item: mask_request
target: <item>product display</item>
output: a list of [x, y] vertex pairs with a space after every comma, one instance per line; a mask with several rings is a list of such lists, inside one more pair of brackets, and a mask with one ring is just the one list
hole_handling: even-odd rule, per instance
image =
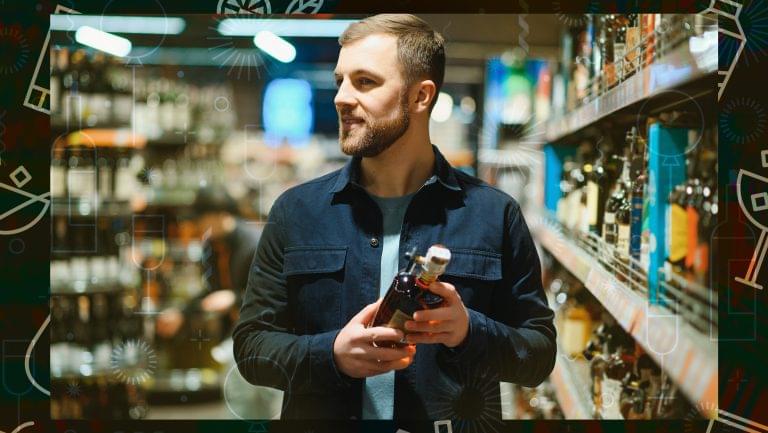
[[[712, 85], [716, 64], [660, 85], [661, 77], [654, 71], [688, 62], [702, 64], [701, 60], [688, 57], [693, 45], [717, 35], [711, 17], [658, 14], [608, 14], [575, 21], [562, 35], [562, 60], [553, 79], [548, 103], [554, 110], [549, 119], [533, 126], [529, 134], [498, 152], [500, 156], [542, 140], [543, 159], [519, 169], [529, 182], [508, 193], [527, 192], [526, 213], [535, 239], [545, 253], [544, 281], [556, 314], [560, 355], [550, 380], [564, 418], [629, 419], [681, 418], [697, 412], [709, 418], [717, 398], [716, 344], [708, 337], [717, 327], [716, 287], [710, 287], [713, 232], [718, 219], [716, 90]], [[697, 98], [655, 97], [665, 91], [671, 96], [697, 94]], [[529, 174], [544, 166], [541, 177]], [[538, 87], [535, 102], [544, 100]], [[504, 167], [504, 161], [486, 161]], [[485, 177], [491, 184], [500, 177]]]

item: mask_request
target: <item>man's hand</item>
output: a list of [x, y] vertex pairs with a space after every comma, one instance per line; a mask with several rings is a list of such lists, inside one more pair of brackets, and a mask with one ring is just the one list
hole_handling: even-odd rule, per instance
[[355, 378], [370, 377], [390, 371], [403, 369], [409, 366], [413, 360], [416, 350], [415, 346], [411, 345], [401, 348], [373, 347], [373, 341], [400, 341], [403, 337], [402, 331], [387, 327], [376, 327], [366, 328], [366, 324], [370, 323], [381, 301], [368, 305], [355, 316], [350, 321], [339, 333], [334, 341], [333, 350], [334, 360], [338, 369], [348, 376]]
[[448, 283], [437, 281], [430, 285], [429, 290], [444, 298], [444, 305], [435, 309], [416, 311], [413, 316], [414, 320], [405, 322], [406, 329], [409, 333], [406, 338], [408, 343], [441, 343], [450, 348], [455, 347], [462, 343], [468, 334], [469, 320], [469, 314], [454, 286]]

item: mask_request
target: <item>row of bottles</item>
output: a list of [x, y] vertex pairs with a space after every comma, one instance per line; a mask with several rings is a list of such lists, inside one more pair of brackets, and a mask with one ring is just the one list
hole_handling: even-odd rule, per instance
[[184, 73], [176, 68], [158, 68], [132, 64], [124, 64], [123, 60], [100, 52], [83, 49], [71, 50], [65, 47], [58, 47], [51, 52], [51, 101], [52, 125], [73, 130], [88, 127], [110, 128], [123, 127], [132, 127], [135, 133], [154, 139], [169, 135], [187, 140], [206, 143], [221, 142], [229, 133], [234, 125], [233, 95], [229, 87], [217, 83], [194, 85], [184, 80]]
[[113, 201], [129, 201], [140, 188], [137, 177], [143, 166], [143, 159], [132, 147], [79, 145], [63, 146], [55, 146], [52, 154], [50, 174], [51, 195], [55, 199], [62, 199], [70, 201], [81, 201], [89, 202], [83, 206], [92, 206], [98, 202]]
[[671, 419], [683, 417], [693, 413], [690, 404], [655, 361], [643, 349], [615, 320], [580, 282], [560, 265], [548, 256], [543, 263], [551, 262], [550, 266], [545, 267], [543, 280], [556, 313], [555, 322], [557, 327], [560, 353], [565, 356], [566, 362], [578, 364], [589, 363], [586, 369], [572, 368], [573, 371], [590, 377], [579, 378], [578, 383], [586, 383], [589, 391], [588, 397], [593, 411], [592, 416], [597, 419]]
[[553, 92], [563, 92], [565, 96], [553, 94], [552, 103], [554, 113], [562, 115], [595, 97], [633, 75], [637, 70], [654, 61], [662, 54], [703, 31], [703, 16], [669, 14], [600, 14], [583, 16], [569, 20], [567, 30], [563, 33], [561, 41], [562, 53], [560, 72], [554, 75], [552, 85]]
[[[586, 140], [577, 148], [575, 157], [565, 157], [560, 185], [561, 196], [557, 206], [557, 219], [572, 232], [588, 233], [602, 240], [602, 248], [594, 253], [610, 269], [616, 270], [617, 278], [624, 281], [645, 273], [649, 266], [651, 235], [648, 228], [649, 202], [649, 180], [647, 129], [639, 132], [634, 125], [625, 133], [623, 146], [615, 146], [611, 137], [604, 137], [598, 145]], [[716, 129], [709, 127], [698, 129], [690, 127], [686, 154], [667, 157], [669, 169], [681, 170], [684, 163], [688, 180], [674, 188], [666, 201], [666, 219], [665, 253], [667, 269], [704, 286], [709, 278], [709, 245], [718, 212], [717, 193], [717, 172]], [[647, 126], [659, 123], [672, 127], [684, 127], [687, 114], [672, 112], [648, 119]]]

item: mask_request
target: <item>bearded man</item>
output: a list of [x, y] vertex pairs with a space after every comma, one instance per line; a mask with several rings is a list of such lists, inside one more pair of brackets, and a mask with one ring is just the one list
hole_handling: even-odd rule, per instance
[[[284, 389], [283, 419], [314, 419], [477, 420], [481, 426], [500, 422], [499, 380], [535, 387], [548, 376], [554, 365], [556, 350], [553, 316], [542, 288], [539, 259], [518, 203], [505, 193], [451, 167], [429, 137], [429, 118], [443, 82], [445, 64], [444, 39], [425, 22], [413, 15], [376, 15], [350, 25], [339, 39], [341, 49], [334, 73], [338, 90], [334, 102], [338, 113], [341, 150], [353, 158], [344, 168], [288, 190], [275, 201], [254, 258], [238, 324], [234, 332], [234, 350], [240, 372], [250, 383]], [[405, 265], [404, 253], [414, 246], [423, 254], [431, 244], [446, 245], [453, 254], [444, 276], [428, 288], [445, 299], [439, 308], [415, 313], [412, 321], [406, 322], [408, 344], [401, 348], [376, 347], [373, 341], [401, 340], [403, 332], [387, 327], [367, 327], [396, 272]]]

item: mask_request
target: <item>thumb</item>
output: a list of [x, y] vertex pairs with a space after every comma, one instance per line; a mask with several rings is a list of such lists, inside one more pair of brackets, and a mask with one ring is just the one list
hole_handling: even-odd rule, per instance
[[361, 324], [366, 325], [372, 320], [383, 298], [380, 298], [375, 302], [367, 305], [351, 319], [351, 322], [356, 322]]

